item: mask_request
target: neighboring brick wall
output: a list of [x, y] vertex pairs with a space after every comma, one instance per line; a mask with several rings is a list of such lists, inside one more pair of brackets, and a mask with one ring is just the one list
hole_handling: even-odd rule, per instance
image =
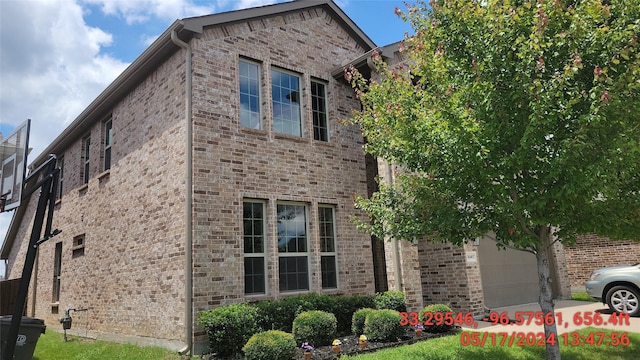
[[566, 254], [565, 247], [561, 243], [557, 242], [553, 244], [553, 248], [551, 252], [552, 256], [553, 266], [555, 269], [556, 274], [555, 278], [558, 283], [553, 285], [554, 293], [554, 298], [559, 299], [571, 299], [571, 286], [568, 271], [568, 265], [566, 259]]
[[579, 235], [576, 243], [572, 246], [565, 246], [565, 256], [567, 264], [567, 272], [571, 287], [584, 287], [584, 283], [588, 278], [592, 271], [600, 268], [619, 265], [632, 264], [640, 262], [640, 242], [629, 240], [612, 240], [592, 234]]
[[423, 239], [418, 246], [419, 259], [422, 276], [422, 288], [424, 305], [439, 303], [448, 304], [454, 311], [465, 312], [471, 312], [478, 315], [483, 313], [483, 296], [481, 284], [479, 263], [466, 263], [466, 251], [477, 251], [475, 246], [468, 244], [462, 247], [446, 243], [432, 243]]

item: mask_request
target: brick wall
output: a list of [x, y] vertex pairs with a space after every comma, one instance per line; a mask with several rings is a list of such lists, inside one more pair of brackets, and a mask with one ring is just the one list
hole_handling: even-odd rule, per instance
[[577, 242], [572, 246], [565, 247], [565, 255], [567, 263], [567, 272], [571, 287], [584, 287], [584, 283], [588, 278], [592, 271], [599, 268], [620, 265], [640, 263], [640, 242], [628, 240], [612, 240], [592, 234], [578, 236]]
[[462, 247], [446, 243], [433, 243], [423, 240], [418, 244], [418, 249], [422, 281], [424, 304], [443, 303], [449, 305], [454, 311], [465, 312], [471, 312], [478, 315], [483, 313], [483, 297], [479, 266], [478, 262], [466, 262], [466, 251], [477, 251], [475, 246], [468, 244]]
[[[360, 107], [349, 86], [332, 78], [330, 72], [343, 61], [360, 56], [365, 50], [330, 16], [320, 8], [211, 29], [190, 41], [193, 48], [193, 229], [194, 319], [199, 311], [238, 301], [288, 296], [278, 290], [278, 269], [276, 205], [284, 200], [307, 206], [308, 214], [310, 290], [334, 294], [372, 294], [375, 288], [372, 270], [371, 236], [357, 230], [351, 217], [366, 218], [353, 206], [354, 194], [367, 195], [367, 176], [360, 129], [338, 123]], [[63, 233], [40, 246], [36, 290], [29, 294], [35, 317], [44, 318], [48, 326], [56, 327], [66, 308], [90, 309], [74, 316], [73, 331], [91, 336], [165, 339], [164, 346], [177, 347], [184, 338], [184, 211], [185, 191], [184, 52], [180, 49], [112, 109], [113, 137], [111, 170], [102, 171], [103, 123], [111, 115], [107, 113], [87, 133], [58, 154], [65, 158], [64, 194], [57, 206], [53, 225]], [[266, 207], [267, 237], [267, 294], [259, 297], [244, 297], [242, 203], [244, 198], [262, 199]], [[303, 137], [282, 136], [273, 132], [270, 99], [270, 70], [272, 66], [301, 75]], [[262, 130], [245, 129], [239, 125], [238, 58], [250, 58], [261, 64]], [[335, 207], [338, 289], [321, 291], [318, 209], [322, 203]], [[311, 78], [326, 83], [330, 140], [326, 143], [313, 140], [310, 87]], [[10, 258], [9, 278], [19, 277], [31, 223], [26, 215]], [[52, 301], [54, 248], [62, 242], [61, 298], [57, 304]], [[90, 179], [86, 186], [83, 182], [82, 138], [91, 135]], [[85, 236], [81, 256], [73, 240]], [[196, 342], [206, 339], [201, 328], [196, 329]], [[33, 198], [28, 205], [27, 214], [32, 214], [36, 203]]]
[[[82, 137], [91, 136], [89, 183], [83, 185], [82, 176], [84, 163], [81, 137], [56, 155], [64, 157], [64, 185], [61, 198], [57, 203], [53, 226], [63, 232], [39, 246], [37, 266], [27, 309], [31, 315], [44, 319], [50, 328], [62, 330], [58, 320], [67, 308], [90, 309], [85, 312], [74, 314], [73, 330], [83, 335], [96, 336], [103, 333], [177, 340], [168, 347], [178, 347], [184, 331], [184, 146], [184, 103], [183, 88], [184, 76], [181, 70], [184, 57], [176, 54], [151, 74], [108, 113], [102, 115], [104, 119], [112, 118], [113, 136], [111, 170], [105, 171], [103, 165], [104, 129], [102, 120], [92, 126]], [[20, 277], [32, 222], [29, 215], [35, 211], [37, 191], [29, 203], [25, 218], [11, 252], [9, 277]], [[53, 272], [54, 250], [57, 243], [62, 243], [61, 297], [58, 302], [53, 301]], [[74, 247], [74, 239], [84, 235], [84, 248]]]
[[[362, 149], [363, 140], [358, 127], [340, 124], [339, 119], [348, 117], [351, 110], [360, 108], [350, 87], [332, 78], [329, 72], [343, 61], [361, 55], [364, 50], [324, 11], [316, 9], [208, 30], [198, 39], [193, 40], [194, 56], [194, 302], [195, 312], [239, 301], [277, 298], [290, 295], [279, 290], [276, 209], [279, 202], [287, 201], [307, 206], [308, 218], [310, 290], [330, 294], [369, 294], [375, 291], [372, 269], [372, 253], [370, 236], [356, 229], [351, 217], [365, 218], [353, 205], [355, 194], [366, 196], [367, 190], [365, 158]], [[244, 296], [242, 207], [243, 199], [257, 199], [263, 201], [266, 209], [267, 290], [264, 296]], [[297, 74], [301, 79], [303, 135], [299, 137], [276, 134], [273, 129], [271, 102], [271, 71], [275, 67]], [[338, 273], [338, 290], [322, 290], [321, 281], [317, 210], [322, 203], [335, 208]], [[243, 128], [239, 122], [238, 62], [242, 57], [260, 65], [261, 129]], [[311, 78], [326, 83], [329, 127], [329, 142], [313, 140], [310, 87]], [[201, 328], [197, 330], [196, 341], [206, 340]]]

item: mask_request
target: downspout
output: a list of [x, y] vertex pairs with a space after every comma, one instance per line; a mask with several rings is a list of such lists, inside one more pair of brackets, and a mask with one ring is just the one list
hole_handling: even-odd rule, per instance
[[185, 59], [185, 109], [186, 131], [186, 182], [185, 221], [185, 326], [186, 347], [179, 351], [183, 355], [192, 353], [193, 335], [193, 309], [192, 300], [193, 296], [192, 247], [193, 240], [192, 235], [192, 175], [193, 171], [192, 152], [192, 49], [188, 44], [178, 38], [176, 30], [173, 30], [171, 34], [171, 41], [178, 46], [186, 50]]

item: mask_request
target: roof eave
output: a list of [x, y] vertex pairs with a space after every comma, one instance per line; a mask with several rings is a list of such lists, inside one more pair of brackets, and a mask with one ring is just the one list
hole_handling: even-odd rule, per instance
[[112, 107], [119, 101], [164, 59], [180, 48], [171, 41], [171, 33], [176, 30], [180, 38], [188, 41], [194, 32], [185, 30], [181, 20], [177, 20], [166, 30], [98, 96], [76, 118], [30, 165], [30, 168], [37, 167], [47, 159], [50, 153], [56, 154], [90, 129], [93, 123], [110, 112]]
[[376, 47], [354, 59], [343, 62], [341, 66], [334, 68], [331, 72], [332, 77], [337, 80], [343, 79], [344, 73], [344, 69], [351, 65], [353, 65], [357, 69], [361, 69], [366, 67], [371, 70], [375, 70], [372, 59], [371, 60], [372, 54], [376, 51], [382, 56], [383, 60], [387, 61], [395, 56], [395, 54], [399, 49], [400, 42], [396, 42], [382, 47]]
[[298, 11], [315, 7], [322, 7], [330, 11], [353, 38], [367, 51], [377, 47], [375, 43], [352, 21], [332, 0], [298, 0], [283, 3], [268, 5], [264, 6], [209, 15], [184, 19], [184, 28], [194, 32], [201, 33], [205, 27], [242, 22], [253, 19], [272, 16], [285, 13]]

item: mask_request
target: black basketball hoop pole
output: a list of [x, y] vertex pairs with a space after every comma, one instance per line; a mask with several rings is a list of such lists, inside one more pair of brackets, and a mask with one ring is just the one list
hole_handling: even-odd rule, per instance
[[[3, 360], [13, 360], [15, 348], [23, 312], [27, 296], [38, 246], [47, 240], [60, 233], [60, 230], [51, 231], [55, 202], [55, 198], [60, 169], [56, 167], [56, 156], [50, 155], [46, 162], [37, 169], [26, 179], [25, 184], [28, 184], [30, 180], [41, 178], [33, 187], [24, 191], [22, 197], [24, 199], [28, 198], [34, 192], [41, 189], [29, 243], [27, 251], [18, 293], [7, 339], [6, 345], [2, 352], [3, 356]], [[44, 236], [40, 238], [46, 214], [47, 215]]]

